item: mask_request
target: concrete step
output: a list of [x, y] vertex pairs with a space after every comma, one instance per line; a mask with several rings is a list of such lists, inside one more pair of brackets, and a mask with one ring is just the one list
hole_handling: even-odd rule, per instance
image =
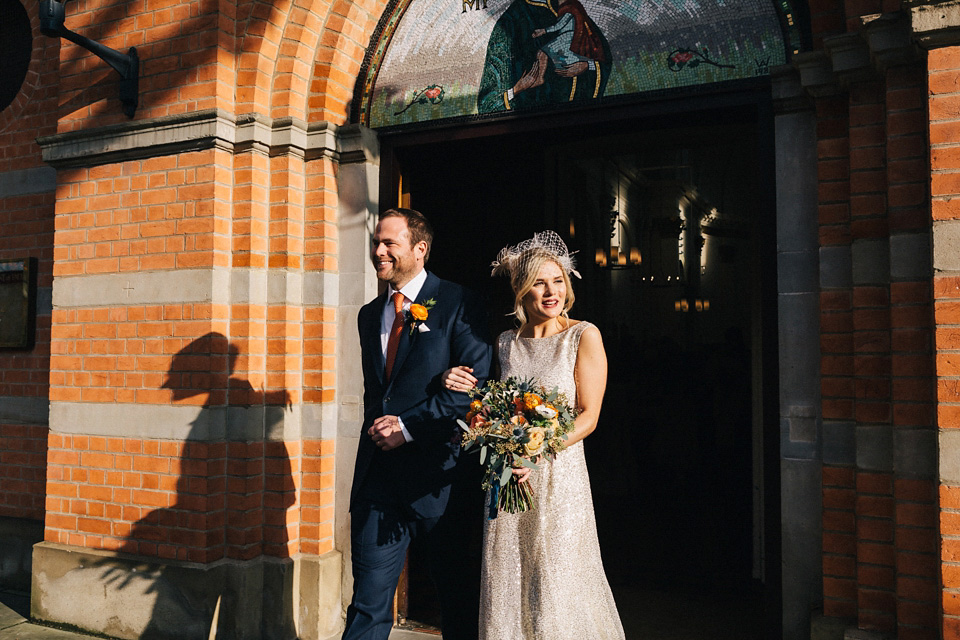
[[[0, 640], [93, 640], [98, 637], [74, 632], [60, 630], [36, 624], [31, 623], [22, 615], [5, 603], [9, 603], [24, 612], [29, 600], [29, 595], [10, 592], [0, 592]], [[390, 640], [438, 640], [439, 636], [434, 634], [402, 629], [396, 629], [390, 633]]]

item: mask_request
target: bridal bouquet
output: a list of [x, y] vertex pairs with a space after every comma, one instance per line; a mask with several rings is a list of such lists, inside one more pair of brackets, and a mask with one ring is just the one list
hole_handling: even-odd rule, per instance
[[481, 388], [469, 391], [473, 399], [465, 421], [457, 420], [463, 430], [462, 444], [465, 449], [478, 450], [484, 471], [482, 488], [490, 490], [489, 518], [496, 518], [499, 510], [517, 514], [534, 508], [533, 492], [528, 482], [520, 483], [511, 471], [516, 467], [538, 468], [536, 463], [545, 457], [555, 458], [565, 447], [566, 435], [573, 431], [575, 414], [568, 404], [565, 396], [555, 389], [550, 392], [528, 380], [522, 380], [512, 377], [504, 381], [490, 380]]

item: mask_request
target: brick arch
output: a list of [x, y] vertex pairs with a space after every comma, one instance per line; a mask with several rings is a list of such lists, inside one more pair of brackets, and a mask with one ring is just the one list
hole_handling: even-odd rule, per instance
[[324, 14], [329, 11], [329, 2], [325, 0], [294, 0], [287, 15], [287, 20], [281, 37], [279, 50], [270, 90], [270, 116], [275, 117], [291, 116], [306, 119], [307, 103], [311, 70], [314, 56], [319, 44], [323, 24]]
[[338, 124], [347, 122], [356, 79], [359, 73], [365, 52], [380, 16], [388, 4], [387, 0], [334, 0], [328, 15], [314, 63], [308, 102], [308, 121], [328, 121]]
[[279, 0], [275, 3], [254, 0], [241, 9], [237, 22], [238, 39], [236, 103], [238, 113], [253, 111], [276, 117], [290, 116], [308, 120], [328, 120], [339, 123], [346, 120], [346, 106], [352, 94], [354, 78], [358, 72], [368, 40], [385, 5], [385, 0]]
[[270, 113], [270, 93], [273, 86], [284, 34], [291, 15], [292, 8], [297, 4], [297, 0], [277, 0], [273, 2], [255, 0], [246, 5], [246, 17], [239, 15], [236, 26], [238, 40], [236, 78], [236, 109], [238, 113], [253, 111], [261, 113]]

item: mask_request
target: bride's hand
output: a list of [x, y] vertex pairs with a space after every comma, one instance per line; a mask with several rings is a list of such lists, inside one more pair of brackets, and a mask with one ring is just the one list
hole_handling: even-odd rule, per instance
[[513, 468], [512, 471], [513, 475], [517, 478], [518, 482], [526, 482], [532, 470], [533, 469], [526, 467], [521, 467], [517, 468]]
[[467, 392], [477, 384], [478, 380], [472, 375], [473, 368], [465, 366], [458, 366], [449, 369], [444, 372], [442, 377], [444, 387], [452, 391]]

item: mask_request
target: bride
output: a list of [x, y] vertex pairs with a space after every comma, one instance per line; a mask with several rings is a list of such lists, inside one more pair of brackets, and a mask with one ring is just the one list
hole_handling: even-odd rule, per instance
[[[519, 514], [500, 513], [498, 518], [486, 520], [484, 530], [480, 618], [480, 640], [623, 640], [624, 632], [602, 565], [582, 440], [595, 429], [606, 384], [607, 366], [600, 331], [589, 322], [570, 320], [567, 313], [574, 301], [569, 274], [578, 275], [565, 243], [554, 231], [544, 231], [516, 246], [503, 249], [494, 264], [493, 274], [508, 274], [515, 297], [514, 312], [520, 328], [500, 334], [497, 345], [502, 378], [532, 379], [547, 389], [558, 387], [578, 410], [574, 431], [567, 436], [567, 448], [553, 461], [540, 461], [538, 470], [514, 469], [520, 480], [531, 484], [536, 508]], [[477, 383], [468, 367], [456, 367], [445, 372], [444, 385], [451, 390], [467, 391]]]

